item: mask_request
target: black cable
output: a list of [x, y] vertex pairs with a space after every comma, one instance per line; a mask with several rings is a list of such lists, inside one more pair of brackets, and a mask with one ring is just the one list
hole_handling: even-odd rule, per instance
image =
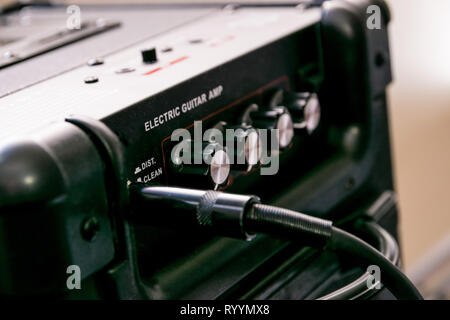
[[[198, 226], [207, 227], [225, 236], [239, 237], [250, 240], [253, 233], [265, 233], [293, 240], [300, 240], [308, 246], [324, 245], [328, 248], [351, 257], [366, 265], [376, 265], [380, 268], [383, 284], [388, 287], [398, 299], [422, 299], [421, 295], [405, 275], [391, 262], [374, 248], [362, 240], [338, 228], [332, 226], [332, 222], [283, 208], [260, 204], [256, 196], [237, 195], [213, 191], [206, 191], [168, 187], [149, 187], [135, 186], [130, 189], [131, 205], [131, 214], [129, 218], [136, 223], [148, 223], [169, 226]], [[171, 207], [175, 209], [169, 215], [166, 209]], [[149, 211], [157, 213], [149, 216]]]
[[354, 258], [362, 263], [376, 265], [381, 269], [382, 281], [398, 299], [417, 300], [423, 300], [422, 296], [408, 278], [391, 262], [387, 259], [379, 252], [371, 246], [362, 240], [343, 230], [333, 227], [333, 231], [329, 241], [330, 247], [336, 252], [345, 254]]
[[[378, 224], [372, 221], [365, 221], [360, 224], [363, 227], [363, 231], [375, 239], [377, 244], [377, 250], [390, 261], [395, 265], [398, 265], [400, 258], [400, 250], [397, 242], [393, 236]], [[316, 300], [346, 300], [359, 298], [370, 292], [372, 290], [367, 286], [368, 281], [372, 280], [372, 275], [368, 272], [363, 272], [365, 273], [350, 283], [332, 292], [318, 298]], [[377, 282], [373, 284], [375, 286], [379, 283]]]
[[274, 234], [280, 236], [292, 235], [294, 230], [302, 234], [306, 233], [321, 238], [326, 238], [328, 247], [336, 252], [345, 254], [362, 263], [370, 265], [376, 265], [380, 268], [384, 283], [398, 299], [406, 299], [410, 300], [423, 299], [419, 292], [410, 281], [396, 266], [370, 245], [353, 235], [332, 225], [330, 221], [313, 217], [290, 210], [267, 205], [254, 204], [251, 210], [246, 214], [244, 222], [245, 230], [252, 232], [262, 232]]
[[325, 245], [332, 234], [332, 222], [327, 220], [322, 219], [304, 214], [291, 210], [263, 204], [255, 203], [244, 217], [243, 225], [245, 230], [249, 233], [262, 233], [271, 234], [280, 237], [294, 239], [303, 241], [307, 241], [309, 245], [315, 246], [320, 245]]
[[383, 283], [392, 291], [397, 298], [413, 300], [418, 299], [423, 299], [421, 295], [415, 287], [405, 275], [390, 261], [374, 248], [362, 240], [347, 232], [338, 228], [333, 228], [333, 233], [330, 239], [329, 244], [332, 249], [340, 253], [350, 256], [354, 259], [366, 264], [373, 264], [379, 266], [382, 272]]

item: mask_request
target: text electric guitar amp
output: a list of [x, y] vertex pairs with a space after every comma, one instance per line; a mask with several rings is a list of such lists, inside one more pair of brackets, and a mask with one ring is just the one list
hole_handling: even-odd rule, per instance
[[[387, 298], [400, 297], [385, 286], [367, 287], [366, 265], [313, 245], [278, 235], [271, 226], [279, 222], [255, 203], [264, 202], [328, 219], [372, 243], [395, 265], [399, 260], [396, 240], [397, 212], [392, 183], [385, 90], [391, 78], [387, 30], [389, 12], [383, 1], [303, 1], [299, 4], [229, 5], [154, 5], [66, 6], [41, 4], [4, 8], [1, 18], [0, 41], [0, 265], [0, 296], [34, 295], [65, 298], [188, 299], [242, 298], [246, 299]], [[379, 27], [369, 28], [367, 7], [377, 7]], [[195, 206], [198, 226], [179, 213]], [[328, 236], [330, 224], [311, 231]], [[250, 241], [219, 236], [232, 234]], [[262, 230], [269, 235], [252, 235]], [[288, 211], [279, 212], [280, 217], [289, 215]]]

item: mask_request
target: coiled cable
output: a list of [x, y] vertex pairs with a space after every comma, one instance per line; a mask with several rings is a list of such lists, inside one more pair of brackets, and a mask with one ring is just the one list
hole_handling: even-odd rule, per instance
[[[384, 256], [395, 265], [398, 265], [400, 257], [398, 243], [392, 235], [379, 225], [372, 221], [367, 222], [363, 222], [364, 231], [377, 240], [377, 250]], [[318, 298], [318, 300], [351, 300], [359, 298], [365, 295], [371, 291], [367, 284], [372, 279], [372, 275], [366, 271], [365, 273], [349, 284], [323, 296]], [[376, 281], [373, 285], [375, 286], [380, 282]]]
[[[423, 299], [418, 291], [411, 282], [395, 265], [395, 251], [387, 252], [388, 258], [363, 240], [333, 225], [331, 221], [314, 217], [291, 210], [268, 205], [260, 204], [259, 197], [216, 192], [212, 195], [210, 191], [168, 187], [135, 186], [129, 189], [132, 209], [129, 219], [137, 223], [149, 223], [167, 227], [179, 225], [208, 228], [221, 235], [242, 238], [250, 241], [253, 235], [258, 233], [269, 234], [279, 237], [301, 242], [307, 246], [322, 246], [339, 254], [347, 256], [366, 266], [375, 265], [379, 267], [382, 275], [383, 283], [398, 299]], [[330, 297], [339, 298], [345, 298], [345, 290]], [[383, 243], [384, 248], [389, 247], [387, 243]], [[173, 210], [167, 211], [171, 206]]]

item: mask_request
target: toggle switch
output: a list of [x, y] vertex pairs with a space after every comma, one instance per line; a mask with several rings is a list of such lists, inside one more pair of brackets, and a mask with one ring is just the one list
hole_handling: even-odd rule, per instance
[[141, 50], [141, 53], [143, 62], [147, 64], [151, 64], [157, 62], [158, 59], [157, 58], [156, 48], [147, 48], [149, 49], [145, 49]]

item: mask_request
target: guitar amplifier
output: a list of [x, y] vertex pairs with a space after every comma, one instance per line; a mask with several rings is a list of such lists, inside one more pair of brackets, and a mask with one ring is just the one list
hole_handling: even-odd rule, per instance
[[[0, 268], [0, 295], [98, 299], [108, 298], [131, 299], [311, 299], [321, 297], [360, 277], [364, 270], [328, 252], [270, 236], [258, 236], [250, 242], [217, 236], [212, 232], [194, 232], [181, 222], [175, 228], [137, 223], [128, 218], [133, 207], [128, 196], [128, 187], [139, 184], [212, 190], [258, 195], [263, 201], [349, 225], [354, 217], [369, 215], [396, 237], [397, 213], [391, 170], [386, 94], [391, 75], [387, 29], [390, 14], [383, 1], [325, 1], [303, 1], [298, 4], [262, 4], [106, 5], [66, 6], [41, 3], [5, 8], [1, 14], [0, 45]], [[234, 161], [240, 154], [223, 147], [210, 151], [210, 163], [196, 161], [204, 155], [203, 144], [212, 142], [210, 134], [220, 132], [227, 141], [226, 131], [238, 129], [244, 135], [243, 162]], [[346, 297], [393, 297], [386, 288], [369, 292], [350, 292]], [[72, 270], [79, 272], [81, 284], [70, 288]], [[200, 140], [200, 149], [183, 147], [195, 140]], [[379, 18], [379, 27], [370, 25], [368, 18]], [[179, 159], [188, 156], [194, 161], [180, 164]], [[269, 144], [276, 151], [263, 152]], [[266, 131], [266, 139], [254, 138]], [[172, 208], [158, 214], [169, 215]], [[371, 17], [368, 7], [376, 9]]]

